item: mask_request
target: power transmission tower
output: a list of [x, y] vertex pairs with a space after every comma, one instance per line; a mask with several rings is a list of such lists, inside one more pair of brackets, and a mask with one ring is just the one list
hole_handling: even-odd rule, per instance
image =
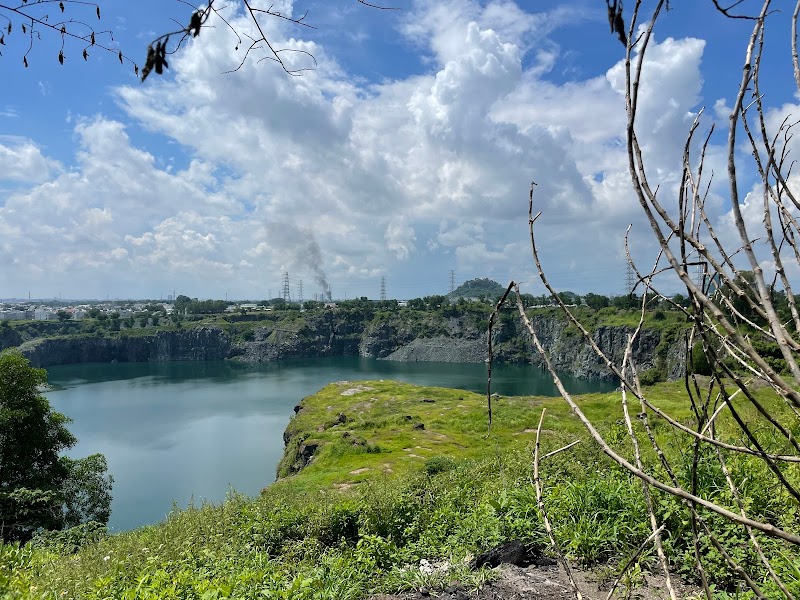
[[450, 270], [450, 291], [451, 295], [454, 292], [455, 288], [455, 274], [454, 270]]
[[632, 265], [629, 263], [626, 264], [625, 287], [625, 291], [626, 295], [630, 295], [633, 291], [634, 287], [636, 283], [636, 277]]
[[283, 275], [283, 297], [284, 301], [288, 303], [290, 300], [290, 293], [289, 274], [287, 270]]
[[303, 301], [303, 284], [302, 280], [300, 280], [298, 286], [298, 300], [301, 305], [302, 305]]
[[386, 293], [385, 278], [383, 275], [381, 278], [380, 299], [382, 301], [386, 301]]

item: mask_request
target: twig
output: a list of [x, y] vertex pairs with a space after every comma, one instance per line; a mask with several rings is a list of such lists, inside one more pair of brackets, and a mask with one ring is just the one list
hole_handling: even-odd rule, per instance
[[580, 443], [582, 440], [576, 440], [558, 449], [550, 452], [541, 457], [542, 460], [546, 459], [563, 451], [567, 450]]
[[634, 563], [648, 545], [662, 533], [665, 528], [663, 523], [659, 528], [651, 533], [645, 541], [641, 544], [637, 550], [631, 557], [622, 569], [620, 573], [612, 584], [611, 588], [606, 596], [606, 600], [610, 600], [622, 579], [623, 576]]
[[547, 409], [543, 407], [536, 432], [533, 465], [533, 476], [537, 500], [537, 505], [542, 516], [543, 524], [553, 547], [565, 571], [577, 600], [582, 600], [583, 597], [573, 575], [571, 567], [560, 548], [553, 531], [543, 500], [542, 487], [539, 472], [540, 461], [539, 457], [540, 447], [540, 438], [543, 421]]

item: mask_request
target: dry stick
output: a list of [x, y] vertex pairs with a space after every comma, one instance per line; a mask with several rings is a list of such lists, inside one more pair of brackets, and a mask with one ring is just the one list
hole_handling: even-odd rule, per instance
[[546, 459], [563, 451], [567, 450], [580, 443], [582, 441], [579, 439], [563, 447], [556, 450], [550, 452], [542, 457], [542, 460]]
[[[717, 408], [712, 415], [708, 420], [701, 431], [699, 432], [701, 436], [712, 426], [716, 418], [720, 413], [724, 407], [738, 395], [741, 391], [740, 389], [736, 389], [733, 394], [726, 398]], [[719, 392], [717, 395], [717, 401], [723, 395]], [[749, 385], [753, 380], [748, 380], [745, 385]], [[798, 461], [800, 462], [800, 457], [798, 457]], [[715, 436], [712, 436], [713, 439]]]
[[[689, 365], [687, 361], [684, 378], [686, 391], [689, 396], [697, 421], [698, 429], [708, 417], [708, 408], [714, 388], [714, 379], [710, 380], [708, 384], [708, 394], [700, 409], [695, 398], [700, 399], [703, 394], [700, 388], [700, 383], [696, 374], [689, 374]], [[699, 570], [706, 596], [711, 600], [711, 592], [708, 581], [708, 577], [703, 562], [703, 554], [700, 550], [700, 536], [698, 532], [699, 517], [695, 504], [684, 500], [684, 505], [688, 508], [692, 527], [692, 549], [694, 553], [694, 562]], [[694, 348], [694, 334], [699, 331], [703, 351], [707, 356], [710, 345], [707, 339], [709, 333], [703, 329], [702, 309], [695, 303], [695, 323], [687, 338], [687, 356], [689, 356], [690, 348]], [[698, 457], [700, 450], [700, 442], [698, 438], [693, 438], [692, 443], [691, 490], [693, 494], [697, 495], [697, 473]], [[670, 466], [667, 471], [674, 485], [678, 486], [678, 479]]]
[[[693, 543], [695, 555], [695, 563], [700, 572], [701, 580], [707, 597], [711, 600], [712, 594], [708, 584], [706, 573], [702, 561], [702, 556], [699, 545], [699, 537], [697, 533], [697, 525], [701, 524], [708, 538], [726, 562], [747, 584], [758, 598], [764, 598], [762, 592], [748, 574], [729, 554], [716, 537], [706, 521], [697, 511], [694, 503], [684, 499], [683, 501], [689, 510], [692, 521]], [[645, 428], [652, 445], [674, 485], [678, 486], [678, 480], [655, 439], [650, 428], [646, 412], [644, 412], [643, 417]], [[693, 491], [696, 484], [696, 465], [693, 464], [692, 477]], [[696, 460], [696, 454], [699, 442], [695, 441], [694, 446], [694, 460]], [[637, 389], [641, 391], [640, 383], [637, 377], [636, 383]]]
[[[693, 409], [698, 427], [700, 427], [708, 414], [708, 406], [714, 385], [713, 379], [709, 382], [707, 400], [699, 408], [696, 399], [703, 398], [698, 378], [694, 373], [690, 374], [687, 361], [685, 367], [684, 384]], [[691, 502], [683, 501], [690, 513], [692, 539], [695, 565], [700, 569], [704, 589], [707, 595], [711, 599], [708, 581], [703, 562], [703, 555], [700, 550], [699, 520], [695, 505]], [[699, 332], [704, 353], [708, 355], [709, 344], [707, 340], [707, 334], [702, 327], [701, 309], [695, 304], [695, 324], [687, 339], [687, 357], [693, 345], [695, 332]], [[692, 461], [690, 470], [691, 482], [691, 493], [697, 495], [697, 471], [700, 442], [696, 437], [692, 439]], [[669, 464], [666, 469], [674, 485], [678, 486], [679, 482]]]
[[[623, 386], [629, 385], [624, 376], [603, 352], [582, 324], [569, 310], [551, 287], [545, 275], [539, 258], [534, 236], [533, 225], [541, 214], [540, 212], [533, 216], [533, 186], [531, 186], [529, 204], [529, 221], [531, 245], [534, 261], [540, 278], [547, 289], [552, 293], [554, 298], [568, 318], [581, 332], [585, 340], [610, 371], [618, 378]], [[800, 456], [789, 456], [773, 455], [743, 447], [733, 445], [701, 436], [695, 431], [674, 420], [660, 409], [653, 405], [639, 392], [631, 388], [631, 392], [642, 402], [667, 421], [674, 426], [699, 439], [727, 449], [765, 458], [790, 462], [800, 462]]]
[[[795, 600], [794, 596], [788, 589], [774, 570], [770, 562], [764, 553], [751, 527], [745, 525], [744, 527], [754, 548], [760, 559], [765, 566], [771, 578], [789, 600]], [[742, 515], [746, 517], [746, 511], [737, 487], [734, 483], [731, 476], [722, 452], [717, 447], [715, 449], [719, 462], [731, 492], [737, 504]], [[714, 435], [714, 430], [712, 426], [712, 435]]]
[[[677, 600], [670, 576], [667, 559], [663, 549], [659, 531], [664, 528], [659, 526], [655, 513], [649, 486], [646, 482], [642, 481], [643, 494], [645, 499], [652, 532], [654, 536], [657, 555], [665, 576], [665, 581], [671, 600]], [[632, 362], [632, 348], [635, 340], [639, 334], [643, 324], [646, 307], [646, 290], [643, 295], [642, 306], [639, 322], [634, 332], [630, 335], [625, 348], [622, 365], [623, 374], [627, 366], [632, 374], [634, 382], [639, 380]], [[634, 431], [628, 408], [626, 387], [622, 385], [621, 392], [621, 400], [626, 427], [633, 447], [636, 467], [642, 470], [643, 466], [638, 439]], [[620, 577], [626, 571], [627, 567], [621, 572]], [[655, 269], [658, 263], [656, 261]]]
[[[644, 481], [642, 481], [643, 494], [645, 498], [650, 524], [658, 558], [665, 576], [665, 583], [672, 600], [677, 600], [669, 572], [668, 561], [663, 549], [660, 532], [664, 527], [664, 525], [659, 526], [654, 510], [652, 498], [650, 492], [649, 485]], [[634, 449], [636, 465], [639, 469], [643, 468], [638, 440], [633, 430], [627, 404], [627, 392], [623, 386], [622, 393], [622, 403], [624, 415], [629, 436], [632, 442]], [[622, 572], [620, 578], [630, 565], [630, 562]], [[629, 354], [627, 348], [625, 354]]]
[[625, 565], [620, 574], [612, 584], [611, 588], [605, 599], [610, 600], [613, 594], [621, 581], [624, 574], [652, 541], [657, 538], [664, 529], [666, 525], [662, 524], [657, 530], [652, 532], [644, 542], [640, 546], [634, 554]]
[[[797, 311], [791, 289], [774, 235], [770, 207], [770, 197], [774, 200], [776, 205], [780, 203], [780, 199], [769, 184], [769, 173], [763, 170], [760, 159], [759, 147], [755, 144], [746, 119], [743, 114], [742, 121], [753, 149], [753, 155], [756, 161], [764, 186], [764, 225], [772, 253], [776, 271], [776, 275], [780, 277], [782, 284], [787, 292], [787, 299], [796, 329], [800, 328], [800, 316]], [[762, 28], [759, 40], [759, 48], [755, 63], [755, 71], [753, 75], [754, 94], [756, 98], [757, 114], [762, 143], [767, 150], [767, 168], [772, 168], [776, 177], [776, 183], [780, 184], [783, 180], [780, 167], [775, 160], [775, 154], [778, 138], [788, 119], [785, 118], [774, 137], [770, 139], [767, 133], [760, 89], [760, 75], [761, 59], [763, 54], [764, 32]], [[800, 372], [797, 367], [794, 355], [789, 352], [794, 367], [789, 367], [792, 372]], [[795, 341], [790, 336], [787, 340]], [[771, 293], [769, 299], [771, 304]]]
[[758, 598], [765, 600], [765, 597], [757, 584], [753, 580], [740, 564], [737, 563], [730, 555], [714, 534], [706, 520], [702, 518], [692, 505], [690, 508], [693, 518], [697, 520], [703, 527], [709, 540], [715, 548], [723, 557], [725, 561], [745, 582]]
[[[691, 174], [690, 161], [690, 147], [696, 128], [699, 124], [699, 113], [694, 121], [689, 133], [684, 151], [683, 177], [690, 183], [695, 191], [692, 198], [693, 206], [693, 219], [695, 208], [699, 211], [700, 218], [723, 259], [723, 263], [729, 267], [735, 276], [730, 279], [703, 246], [698, 241], [700, 236], [699, 229], [701, 222], [697, 221], [697, 232], [692, 228], [689, 240], [699, 255], [705, 258], [713, 267], [713, 271], [720, 276], [720, 283], [729, 287], [736, 296], [747, 301], [753, 311], [767, 321], [767, 315], [759, 303], [755, 302], [745, 291], [738, 286], [735, 278], [739, 272], [721, 244], [709, 220], [704, 207], [705, 199], [701, 199], [697, 191], [699, 187], [699, 179], [696, 185]], [[698, 170], [698, 179], [701, 177], [707, 149], [714, 128], [712, 124], [701, 149]], [[728, 306], [730, 311], [756, 329], [762, 329], [739, 312], [737, 308], [723, 296], [721, 301]], [[680, 237], [682, 248], [682, 256], [683, 264], [687, 264], [684, 256], [683, 245], [686, 239], [683, 223], [678, 223], [679, 231], [684, 232]], [[754, 155], [760, 174], [764, 173], [757, 151]], [[800, 345], [791, 338], [787, 338], [787, 342], [795, 349], [800, 349]], [[755, 150], [755, 143], [745, 120], [744, 125], [752, 144]], [[765, 335], [775, 339], [775, 335], [770, 331], [764, 331]]]
[[[800, 447], [791, 430], [785, 426], [768, 411], [764, 405], [760, 403], [750, 390], [744, 383], [739, 375], [731, 370], [725, 363], [720, 361], [719, 364], [725, 375], [734, 381], [736, 385], [742, 392], [753, 407], [777, 430], [782, 434], [793, 447], [796, 452], [800, 453]], [[749, 431], [746, 424], [742, 422], [740, 425], [742, 429], [761, 454], [766, 455], [755, 438]], [[731, 412], [735, 412], [734, 406], [729, 405]], [[725, 389], [722, 381], [719, 381], [721, 389]], [[800, 499], [800, 494], [796, 494], [799, 501]], [[766, 456], [765, 461], [769, 462]]]
[[[664, 3], [663, 1], [658, 3], [651, 20], [637, 47], [638, 57], [635, 74], [631, 73], [631, 56], [632, 48], [630, 44], [626, 53], [626, 80], [628, 84], [626, 95], [626, 108], [628, 115], [627, 140], [628, 144], [629, 168], [634, 189], [651, 227], [668, 260], [692, 297], [719, 322], [726, 332], [743, 350], [758, 367], [763, 370], [780, 390], [780, 394], [800, 408], [800, 392], [786, 382], [743, 338], [737, 328], [732, 325], [716, 304], [695, 285], [682, 263], [675, 257], [668, 244], [653, 211], [657, 212], [662, 221], [674, 231], [676, 227], [665, 210], [659, 203], [647, 180], [642, 153], [634, 128], [640, 81], [644, 55], [652, 34], [652, 30]], [[759, 29], [763, 24], [763, 19], [759, 19], [748, 46], [747, 60], [745, 74], [749, 74], [749, 64], [753, 46]], [[738, 209], [738, 190], [732, 181], [732, 204]], [[740, 97], [744, 94], [748, 79], [743, 77], [743, 82], [740, 88]], [[774, 314], [767, 320], [771, 323], [775, 323], [778, 317]], [[747, 251], [750, 241], [745, 239], [744, 251]], [[762, 8], [762, 16], [766, 13], [769, 2]], [[773, 328], [777, 335], [781, 338], [781, 332]], [[782, 336], [782, 340], [786, 348], [786, 336]], [[738, 99], [737, 107], [741, 107], [741, 98]], [[718, 268], [717, 273], [722, 274], [722, 270]], [[735, 175], [735, 165], [731, 172]]]
[[[737, 374], [732, 371], [725, 363], [720, 360], [713, 348], [709, 348], [708, 353], [714, 364], [719, 366], [726, 376], [734, 380], [736, 384], [753, 406], [777, 429], [782, 433], [797, 450], [798, 445], [791, 432], [772, 416], [755, 397]], [[732, 403], [728, 402], [730, 412], [740, 429], [747, 437], [753, 445], [762, 455], [766, 454], [757, 438], [749, 426], [741, 417]], [[786, 477], [779, 467], [770, 459], [762, 456], [762, 459], [780, 482], [785, 490], [800, 502], [800, 493]], [[718, 370], [716, 370], [714, 376], [724, 396], [730, 398]]]
[[[690, 512], [691, 524], [691, 528], [693, 539], [694, 560], [696, 565], [703, 565], [703, 555], [700, 551], [700, 537], [698, 532], [699, 516], [695, 504], [691, 502], [686, 502]], [[692, 443], [692, 460], [690, 472], [690, 477], [691, 493], [697, 495], [698, 486], [697, 477], [697, 471], [700, 445], [699, 441], [695, 438]], [[693, 374], [692, 379], [699, 395], [699, 385], [695, 376]], [[698, 427], [702, 422], [698, 417]], [[709, 384], [709, 389], [711, 389], [713, 384]], [[673, 479], [674, 484], [677, 481]], [[708, 587], [706, 591], [708, 594]]]
[[[747, 522], [752, 526], [773, 536], [782, 538], [800, 546], [800, 536], [775, 527], [773, 525], [743, 518], [727, 509], [688, 492], [682, 488], [670, 486], [637, 469], [626, 460], [611, 449], [593, 425], [574, 402], [563, 386], [536, 334], [522, 306], [518, 289], [515, 285], [518, 308], [522, 319], [528, 329], [537, 350], [540, 354], [560, 393], [602, 449], [610, 458], [635, 475], [647, 481], [657, 488], [689, 501], [697, 503], [729, 519], [739, 523]], [[567, 316], [582, 332], [598, 356], [602, 358], [611, 371], [618, 376], [623, 385], [629, 385], [616, 367], [602, 352], [582, 325], [556, 295], [555, 296]], [[540, 277], [547, 288], [552, 291], [541, 266], [533, 232], [533, 224], [540, 215], [532, 216], [533, 201], [531, 188], [529, 211], [529, 222], [534, 260]], [[643, 400], [640, 394], [638, 399]]]
[[504, 303], [508, 295], [516, 282], [511, 281], [502, 297], [498, 301], [490, 317], [487, 332], [488, 357], [487, 358], [487, 391], [486, 395], [487, 399], [488, 421], [487, 432], [487, 436], [491, 433], [492, 419], [491, 385], [492, 377], [493, 353], [493, 344], [492, 337], [494, 324], [496, 316]]
[[795, 82], [799, 92], [800, 90], [800, 58], [798, 57], [797, 34], [797, 26], [798, 16], [800, 13], [800, 0], [797, 1], [792, 17], [791, 38], [792, 36], [791, 47], [792, 59]]
[[[747, 387], [750, 381], [744, 383], [738, 374], [727, 367], [724, 363], [720, 364], [727, 377], [731, 378], [739, 389], [756, 408], [795, 448], [800, 453], [800, 448], [795, 437], [791, 431], [787, 429], [766, 410], [749, 391]], [[729, 344], [725, 337], [719, 337], [720, 341], [742, 368], [749, 371], [760, 379], [770, 383], [769, 379], [749, 364], [739, 353], [741, 349]], [[780, 460], [790, 462], [800, 462], [800, 456], [777, 456], [762, 452], [756, 442], [756, 451], [735, 446], [728, 448], [738, 451], [755, 455], [765, 460]], [[800, 414], [795, 408], [785, 397], [781, 396], [789, 409], [800, 419]], [[705, 440], [721, 447], [727, 446], [712, 440]], [[773, 386], [774, 391], [780, 395], [780, 389]]]
[[542, 517], [544, 526], [553, 547], [566, 573], [577, 600], [582, 600], [583, 597], [573, 575], [571, 567], [560, 548], [555, 538], [553, 530], [547, 514], [543, 499], [541, 481], [539, 473], [539, 469], [540, 435], [544, 417], [547, 409], [543, 408], [537, 428], [535, 442], [533, 467], [535, 471], [533, 475], [538, 507]]
[[763, 307], [767, 315], [770, 328], [775, 335], [778, 346], [795, 380], [800, 382], [800, 368], [794, 359], [787, 341], [787, 336], [776, 313], [764, 280], [763, 271], [752, 247], [743, 215], [740, 209], [737, 176], [737, 168], [735, 163], [737, 122], [740, 114], [743, 114], [743, 98], [753, 79], [753, 53], [756, 42], [763, 33], [764, 19], [768, 11], [770, 0], [765, 0], [747, 50], [740, 88], [729, 119], [730, 123], [728, 138], [728, 174], [730, 190], [731, 205], [734, 222], [744, 248], [744, 252], [755, 278], [758, 293], [763, 301]]
[[[661, 463], [674, 485], [678, 486], [678, 481], [666, 457], [657, 442], [650, 426], [649, 417], [647, 413], [646, 405], [642, 402], [642, 407], [641, 415], [644, 428], [653, 448]], [[699, 572], [701, 583], [708, 599], [712, 600], [712, 594], [709, 586], [708, 579], [705, 568], [701, 561], [696, 561], [695, 565]], [[635, 382], [640, 400], [644, 398], [644, 394], [642, 392], [640, 380], [637, 378]], [[696, 536], [693, 536], [693, 545], [697, 555], [699, 541]], [[691, 507], [690, 503], [684, 500], [684, 504], [688, 507]]]
[[614, 451], [609, 445], [565, 389], [561, 380], [554, 368], [548, 354], [544, 349], [525, 311], [520, 298], [518, 296], [517, 303], [520, 316], [529, 332], [535, 347], [539, 353], [560, 394], [605, 454], [632, 474], [647, 482], [654, 487], [680, 498], [694, 502], [720, 515], [740, 524], [747, 524], [771, 536], [783, 539], [793, 544], [800, 545], [800, 536], [769, 524], [760, 522], [744, 517], [701, 497], [691, 494], [681, 487], [671, 486], [638, 469], [623, 457]]

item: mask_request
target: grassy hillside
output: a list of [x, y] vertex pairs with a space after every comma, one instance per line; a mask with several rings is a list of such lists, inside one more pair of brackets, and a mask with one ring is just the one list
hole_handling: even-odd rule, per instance
[[[373, 592], [442, 585], [453, 579], [477, 585], [494, 574], [486, 571], [470, 572], [464, 559], [505, 539], [521, 538], [544, 549], [547, 545], [530, 478], [530, 448], [542, 407], [548, 407], [543, 433], [544, 453], [580, 438], [581, 444], [544, 462], [545, 499], [560, 543], [571, 560], [613, 571], [649, 534], [640, 483], [604, 458], [560, 398], [498, 398], [494, 403], [494, 424], [487, 438], [485, 399], [476, 394], [383, 381], [334, 383], [307, 399], [289, 427], [289, 453], [280, 468], [286, 473], [301, 467], [304, 447], [308, 465], [266, 489], [260, 497], [251, 500], [232, 493], [226, 503], [175, 511], [165, 523], [114, 536], [85, 531], [55, 535], [24, 548], [0, 547], [0, 584], [10, 598], [233, 598], [332, 599], [365, 598]], [[731, 465], [735, 477], [745, 480], [750, 512], [796, 531], [800, 524], [796, 503], [770, 491], [770, 476], [743, 461]], [[674, 558], [673, 568], [688, 578], [695, 577], [690, 533], [681, 505], [670, 497], [656, 495], [657, 512], [669, 532], [665, 543]], [[610, 394], [582, 396], [578, 401], [620, 451], [629, 455], [617, 396]], [[651, 399], [689, 424], [693, 420], [679, 384], [664, 384], [650, 390]], [[720, 598], [737, 587], [737, 578], [728, 572], [711, 547], [703, 547]], [[687, 442], [656, 423], [655, 432], [666, 451], [680, 455]], [[749, 566], [757, 564], [739, 528], [715, 522], [730, 539], [742, 538], [740, 561]], [[778, 566], [796, 593], [800, 592], [800, 576], [789, 552]], [[443, 569], [430, 574], [419, 569], [420, 560], [442, 561]], [[730, 505], [724, 490], [704, 489], [704, 493]], [[767, 550], [784, 551], [777, 541], [761, 539]], [[761, 401], [778, 406], [767, 390], [760, 391]], [[651, 553], [644, 553], [642, 568], [654, 565]], [[783, 450], [775, 441], [763, 440], [773, 450]], [[742, 414], [748, 419], [752, 409], [741, 405]]]

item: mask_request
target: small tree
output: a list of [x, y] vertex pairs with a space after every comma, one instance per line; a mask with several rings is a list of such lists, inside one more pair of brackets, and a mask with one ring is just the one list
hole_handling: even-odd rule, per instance
[[610, 305], [610, 301], [608, 297], [592, 293], [587, 293], [583, 298], [586, 305], [595, 310], [599, 310], [606, 307]]
[[0, 352], [0, 539], [29, 539], [39, 529], [59, 529], [88, 520], [107, 522], [110, 512], [111, 477], [107, 475], [105, 459], [100, 454], [79, 461], [61, 457], [60, 453], [74, 445], [77, 440], [66, 427], [70, 420], [62, 414], [52, 410], [48, 401], [39, 391], [46, 382], [45, 370], [30, 367], [27, 360], [17, 351]]

